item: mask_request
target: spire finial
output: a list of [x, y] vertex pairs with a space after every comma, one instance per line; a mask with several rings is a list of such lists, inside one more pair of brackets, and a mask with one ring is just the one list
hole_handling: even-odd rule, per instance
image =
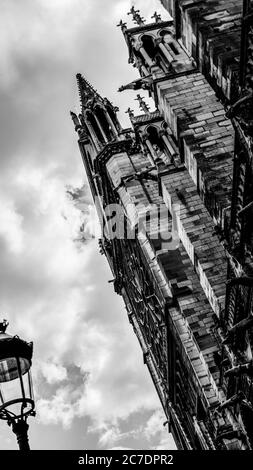
[[81, 128], [83, 127], [81, 125], [79, 119], [76, 114], [77, 113], [75, 113], [72, 111], [70, 111], [70, 115], [72, 119], [73, 123], [75, 127], [76, 132], [77, 131]]
[[77, 81], [79, 94], [82, 107], [82, 109], [91, 108], [96, 100], [100, 100], [103, 101], [101, 97], [98, 93], [88, 81], [79, 73], [76, 75]]
[[134, 111], [129, 107], [125, 113], [129, 115], [130, 121], [133, 117], [134, 119]]
[[153, 16], [150, 18], [154, 18], [156, 23], [158, 23], [162, 21], [161, 16], [161, 15], [156, 12], [158, 11], [155, 11]]
[[127, 24], [125, 21], [124, 23], [122, 19], [121, 19], [118, 25], [117, 26], [117, 27], [121, 27], [122, 32], [124, 33], [127, 29]]
[[136, 99], [139, 103], [139, 105], [140, 109], [146, 113], [149, 113], [150, 112], [150, 108], [146, 103], [144, 100], [144, 97], [141, 97], [140, 94], [138, 94]]
[[4, 320], [0, 321], [0, 333], [5, 333], [6, 330], [9, 324], [9, 323], [6, 319], [2, 319]]
[[133, 5], [131, 9], [128, 13], [128, 15], [132, 14], [134, 22], [140, 26], [144, 26], [145, 25], [145, 21], [143, 17], [141, 17], [140, 12], [140, 10], [135, 10], [135, 8]]

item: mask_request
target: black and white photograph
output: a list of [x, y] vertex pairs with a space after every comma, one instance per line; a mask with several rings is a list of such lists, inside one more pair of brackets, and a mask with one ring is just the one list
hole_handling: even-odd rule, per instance
[[115, 465], [177, 465], [177, 455], [211, 455], [213, 463], [221, 451], [231, 451], [225, 455], [246, 455], [253, 447], [253, 0], [0, 0], [0, 261], [0, 458], [7, 451], [19, 451], [28, 459], [36, 451], [59, 451], [64, 465], [64, 451], [75, 451], [72, 464], [108, 467]]

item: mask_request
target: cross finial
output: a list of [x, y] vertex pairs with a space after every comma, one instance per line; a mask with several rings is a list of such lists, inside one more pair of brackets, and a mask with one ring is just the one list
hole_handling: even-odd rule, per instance
[[124, 32], [127, 28], [127, 24], [125, 21], [124, 23], [122, 19], [121, 19], [118, 25], [117, 26], [117, 27], [121, 27], [121, 30]]
[[134, 111], [129, 107], [126, 112], [126, 114], [128, 114], [130, 119], [134, 117]]
[[155, 11], [154, 15], [150, 18], [154, 18], [156, 23], [162, 22], [161, 21], [161, 15], [159, 14]]
[[132, 14], [134, 22], [140, 26], [141, 26], [145, 25], [145, 21], [143, 17], [141, 17], [140, 12], [140, 10], [135, 10], [135, 8], [133, 5], [131, 9], [128, 13], [128, 15]]
[[150, 108], [146, 103], [144, 100], [144, 98], [139, 95], [141, 94], [138, 94], [136, 99], [139, 103], [139, 105], [140, 109], [146, 113], [149, 113], [150, 109]]

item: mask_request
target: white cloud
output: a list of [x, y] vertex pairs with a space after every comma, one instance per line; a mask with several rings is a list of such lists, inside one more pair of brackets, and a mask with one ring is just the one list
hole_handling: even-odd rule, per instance
[[37, 404], [37, 408], [39, 419], [43, 424], [56, 424], [61, 423], [64, 428], [68, 429], [71, 425], [75, 415], [75, 406], [73, 403], [66, 401], [66, 397], [67, 391], [63, 387], [62, 389], [58, 389], [56, 394], [49, 400], [43, 399], [38, 400]]
[[155, 438], [158, 440], [158, 444], [153, 447], [154, 450], [172, 450], [176, 448], [172, 435], [168, 433], [167, 425], [164, 427], [165, 420], [166, 420], [162, 409], [157, 409], [152, 415], [148, 421], [144, 431], [147, 438], [150, 442], [153, 442]]
[[42, 362], [40, 366], [41, 367], [41, 371], [46, 380], [48, 384], [54, 384], [62, 381], [66, 379], [67, 377], [67, 372], [66, 368], [61, 365], [50, 362]]
[[148, 421], [146, 427], [144, 431], [148, 439], [152, 439], [157, 433], [160, 433], [162, 428], [161, 425], [165, 420], [164, 413], [161, 411], [163, 410], [157, 410], [156, 412], [152, 414], [152, 415]]
[[92, 7], [92, 1], [86, 1], [84, 6], [80, 0], [24, 0], [22, 4], [12, 0], [3, 3], [1, 10], [0, 31], [0, 38], [2, 46], [2, 58], [0, 66], [0, 83], [9, 89], [18, 78], [20, 60], [22, 60], [31, 66], [35, 56], [45, 60], [46, 56], [49, 60], [54, 55], [61, 60], [65, 60], [75, 53], [75, 48], [72, 43], [76, 40], [81, 28], [85, 28], [88, 21]]
[[7, 248], [13, 255], [17, 254], [21, 252], [23, 248], [23, 234], [22, 225], [23, 217], [19, 214], [17, 212], [13, 201], [6, 199], [2, 193], [0, 201], [0, 238], [4, 239]]
[[107, 447], [108, 445], [112, 445], [120, 439], [122, 435], [120, 431], [119, 427], [116, 426], [111, 428], [104, 430], [106, 431], [102, 434], [101, 435], [99, 441], [100, 446], [103, 448]]

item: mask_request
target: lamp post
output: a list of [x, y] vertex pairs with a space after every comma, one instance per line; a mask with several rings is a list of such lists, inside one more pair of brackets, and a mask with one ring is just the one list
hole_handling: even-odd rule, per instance
[[16, 435], [20, 450], [29, 450], [28, 433], [28, 428], [27, 419], [29, 415], [35, 415], [35, 405], [34, 400], [31, 374], [30, 370], [32, 362], [33, 343], [28, 343], [24, 341], [17, 336], [11, 336], [5, 333], [8, 323], [5, 319], [0, 324], [0, 419], [7, 421], [8, 425], [12, 426], [12, 430]]

